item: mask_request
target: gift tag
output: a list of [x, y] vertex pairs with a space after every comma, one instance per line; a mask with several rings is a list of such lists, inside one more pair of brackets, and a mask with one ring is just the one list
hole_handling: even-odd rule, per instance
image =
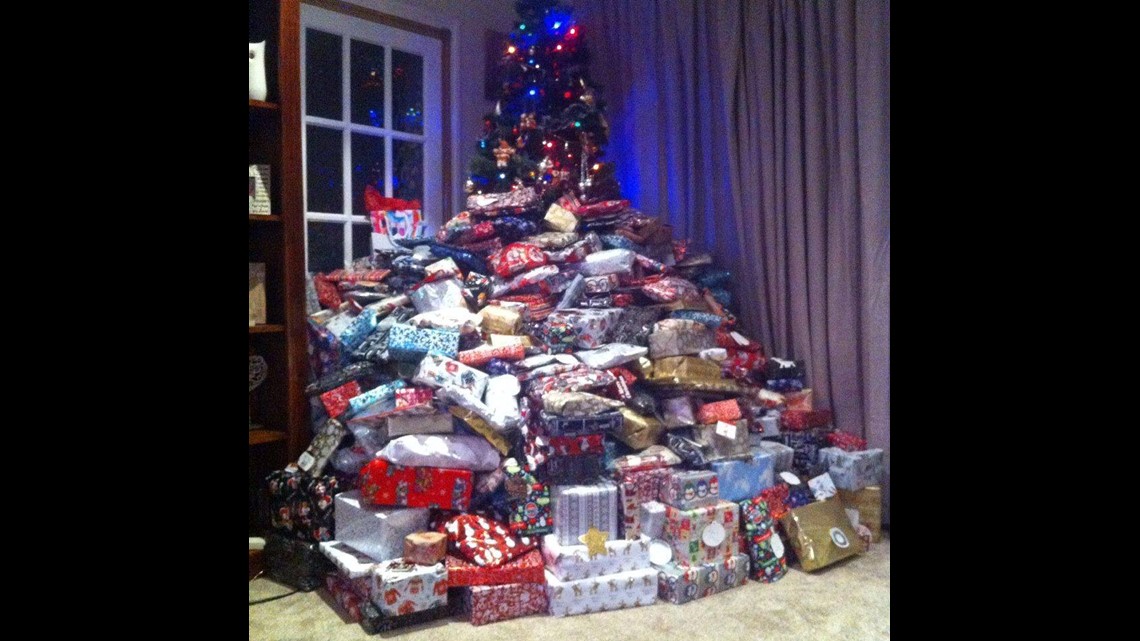
[[789, 485], [799, 485], [800, 481], [798, 477], [790, 472], [781, 472], [780, 476], [783, 481]]
[[718, 522], [713, 522], [704, 528], [702, 532], [701, 539], [706, 546], [713, 547], [717, 547], [725, 540], [726, 532], [723, 526]]
[[769, 541], [773, 552], [778, 559], [784, 557], [784, 546], [778, 532], [773, 531]]
[[660, 539], [652, 539], [649, 544], [649, 559], [651, 564], [658, 565], [664, 565], [668, 563], [672, 560], [672, 550], [669, 544]]
[[736, 438], [737, 429], [735, 424], [722, 421], [718, 421], [715, 429], [715, 433], [731, 440], [735, 440]]
[[316, 461], [313, 455], [306, 451], [301, 454], [298, 460], [297, 464], [300, 469], [307, 472], [313, 467]]

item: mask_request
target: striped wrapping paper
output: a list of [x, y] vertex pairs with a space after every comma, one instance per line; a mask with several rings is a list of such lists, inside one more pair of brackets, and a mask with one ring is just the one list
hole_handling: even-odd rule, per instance
[[619, 539], [618, 526], [618, 501], [617, 486], [609, 481], [591, 485], [557, 485], [552, 488], [552, 501], [554, 516], [554, 532], [560, 545], [579, 545], [581, 542], [578, 537], [587, 533], [590, 527], [594, 527], [603, 532], [608, 533], [608, 540], [613, 541]]

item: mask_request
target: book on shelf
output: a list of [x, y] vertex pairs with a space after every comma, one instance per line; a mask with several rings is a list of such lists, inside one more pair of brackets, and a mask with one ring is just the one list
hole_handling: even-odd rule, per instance
[[249, 169], [249, 215], [271, 215], [270, 198], [270, 166], [266, 164], [250, 164]]
[[262, 263], [249, 263], [249, 326], [266, 324], [266, 298], [265, 287], [266, 265]]

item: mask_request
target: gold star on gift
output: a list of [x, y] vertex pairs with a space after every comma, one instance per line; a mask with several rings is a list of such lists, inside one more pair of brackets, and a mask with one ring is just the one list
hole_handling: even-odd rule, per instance
[[586, 534], [579, 536], [579, 540], [586, 545], [589, 558], [591, 559], [599, 555], [605, 555], [606, 551], [605, 544], [608, 534], [599, 530], [595, 527], [591, 526]]

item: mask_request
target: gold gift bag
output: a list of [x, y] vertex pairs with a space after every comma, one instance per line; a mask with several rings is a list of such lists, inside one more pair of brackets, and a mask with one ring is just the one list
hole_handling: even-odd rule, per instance
[[838, 490], [838, 495], [844, 507], [859, 510], [859, 522], [871, 529], [873, 542], [880, 542], [882, 538], [882, 492], [880, 486], [871, 486], [857, 491]]
[[863, 552], [863, 545], [847, 517], [842, 502], [836, 498], [795, 508], [783, 516], [780, 520], [789, 541], [799, 559], [802, 569], [810, 572]]

